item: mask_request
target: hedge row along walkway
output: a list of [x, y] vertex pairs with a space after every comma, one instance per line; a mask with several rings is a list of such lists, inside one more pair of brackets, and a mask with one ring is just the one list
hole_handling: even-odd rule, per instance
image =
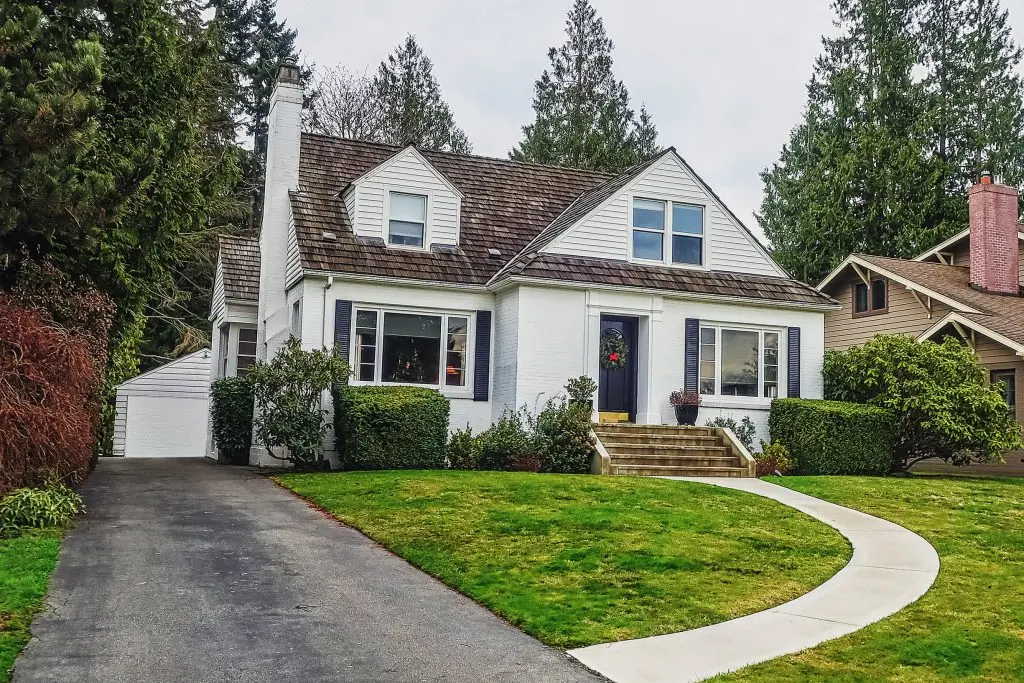
[[757, 479], [685, 478], [694, 481], [736, 489], [774, 499], [829, 524], [849, 539], [854, 549], [852, 559], [841, 571], [816, 589], [788, 603], [752, 615], [685, 632], [586, 647], [570, 651], [570, 656], [617, 683], [677, 683], [700, 680], [802, 650], [853, 632], [894, 613], [920, 598], [932, 585], [939, 571], [939, 558], [933, 547], [917, 534], [890, 522]]
[[34, 638], [15, 666], [15, 681], [135, 682], [180, 681], [326, 681], [595, 683], [600, 680], [555, 649], [547, 647], [353, 531], [335, 522], [261, 476], [200, 460], [103, 460], [83, 490], [89, 513], [66, 538], [50, 587], [49, 610], [33, 625]]

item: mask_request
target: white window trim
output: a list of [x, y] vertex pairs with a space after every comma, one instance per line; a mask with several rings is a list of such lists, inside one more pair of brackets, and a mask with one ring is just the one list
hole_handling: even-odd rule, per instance
[[[437, 310], [366, 304], [354, 304], [352, 313], [349, 356], [353, 370], [353, 376], [349, 383], [355, 386], [409, 386], [436, 389], [446, 396], [454, 398], [472, 398], [474, 393], [475, 316], [473, 312], [457, 310]], [[431, 384], [404, 382], [382, 382], [383, 326], [385, 313], [423, 315], [441, 317], [442, 334], [441, 339], [441, 361], [439, 371], [439, 384]], [[448, 322], [449, 317], [462, 317], [467, 319], [467, 333], [465, 379], [464, 386], [451, 386], [444, 384], [447, 348]], [[358, 381], [358, 354], [357, 321], [359, 311], [374, 311], [377, 315], [376, 345], [374, 351], [374, 381]]]
[[[432, 191], [421, 188], [413, 188], [407, 186], [384, 184], [382, 235], [386, 246], [391, 249], [422, 252], [430, 250], [432, 231], [432, 210], [434, 199]], [[425, 207], [423, 245], [418, 247], [409, 245], [391, 244], [390, 239], [390, 200], [391, 192], [425, 197]]]
[[[701, 320], [698, 332], [698, 363], [697, 376], [699, 393], [701, 376], [700, 371], [700, 337], [703, 329], [715, 329], [715, 394], [702, 394], [703, 402], [712, 407], [720, 405], [727, 406], [731, 404], [755, 404], [766, 407], [775, 399], [764, 396], [765, 373], [764, 350], [764, 333], [773, 333], [779, 336], [778, 353], [777, 398], [786, 398], [788, 394], [788, 383], [787, 379], [788, 365], [785, 361], [788, 357], [787, 336], [783, 327], [714, 322]], [[757, 396], [726, 396], [721, 394], [722, 374], [722, 351], [721, 334], [723, 330], [754, 332], [759, 332], [758, 351], [758, 377]]]
[[[645, 193], [627, 193], [627, 252], [631, 262], [646, 264], [654, 264], [683, 269], [708, 271], [709, 213], [709, 203], [700, 201], [687, 200], [672, 196], [645, 192]], [[701, 264], [673, 263], [672, 258], [672, 204], [686, 205], [701, 208], [703, 215], [703, 231], [701, 236]], [[665, 225], [662, 231], [662, 259], [658, 260], [636, 257], [633, 252], [633, 232], [637, 230], [656, 233], [655, 229], [633, 227], [633, 206], [636, 199], [662, 202], [666, 205]], [[688, 233], [678, 233], [681, 235], [696, 236]]]

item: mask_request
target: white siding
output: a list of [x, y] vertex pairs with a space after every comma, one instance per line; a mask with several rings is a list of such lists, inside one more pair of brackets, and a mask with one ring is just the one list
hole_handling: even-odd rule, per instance
[[493, 320], [494, 335], [493, 355], [494, 353], [492, 384], [493, 418], [497, 419], [506, 408], [515, 406], [516, 396], [519, 328], [519, 288], [511, 288], [497, 295]]
[[289, 220], [287, 240], [285, 284], [289, 286], [298, 280], [302, 273], [295, 225], [293, 216], [289, 213]]
[[697, 204], [705, 207], [705, 228], [708, 268], [714, 270], [775, 276], [785, 275], [771, 261], [748, 232], [726, 212], [725, 208], [712, 196], [689, 170], [672, 154], [667, 154], [662, 160], [654, 165], [590, 216], [568, 231], [544, 250], [553, 253], [624, 260], [629, 259], [631, 223], [629, 205], [631, 197], [644, 197]]
[[210, 381], [210, 351], [204, 349], [166, 364], [123, 383], [118, 387], [118, 393], [126, 396], [152, 394], [159, 395], [208, 396]]
[[211, 317], [215, 319], [221, 319], [225, 314], [225, 294], [223, 278], [223, 267], [219, 255], [216, 266], [211, 308]]
[[357, 235], [386, 239], [386, 194], [390, 191], [399, 191], [428, 196], [426, 246], [433, 244], [457, 244], [459, 236], [459, 197], [428, 163], [412, 149], [407, 149], [381, 167], [357, 181], [351, 206], [354, 229]]
[[115, 408], [116, 412], [115, 414], [112, 455], [116, 457], [123, 457], [125, 454], [125, 441], [128, 398], [122, 391], [118, 390], [116, 395]]

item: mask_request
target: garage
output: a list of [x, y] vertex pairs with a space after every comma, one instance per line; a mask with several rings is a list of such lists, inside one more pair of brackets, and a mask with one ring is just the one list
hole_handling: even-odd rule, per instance
[[117, 390], [117, 410], [114, 433], [113, 455], [131, 458], [162, 458], [203, 457], [207, 454], [210, 375], [210, 352], [204, 349], [161, 366], [121, 384]]

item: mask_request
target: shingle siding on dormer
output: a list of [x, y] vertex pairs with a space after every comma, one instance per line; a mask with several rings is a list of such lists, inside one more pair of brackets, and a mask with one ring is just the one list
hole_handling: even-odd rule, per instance
[[413, 150], [407, 149], [398, 153], [396, 157], [357, 181], [345, 198], [346, 206], [354, 217], [354, 228], [357, 236], [387, 239], [387, 192], [399, 191], [428, 196], [426, 246], [433, 244], [456, 245], [459, 239], [459, 197], [438, 174]]
[[764, 253], [752, 237], [704, 187], [674, 153], [669, 153], [596, 211], [550, 244], [542, 251], [564, 255], [628, 260], [630, 256], [631, 227], [630, 198], [637, 197], [693, 203], [705, 207], [705, 232], [707, 241], [707, 265], [710, 270], [773, 276], [786, 276]]

